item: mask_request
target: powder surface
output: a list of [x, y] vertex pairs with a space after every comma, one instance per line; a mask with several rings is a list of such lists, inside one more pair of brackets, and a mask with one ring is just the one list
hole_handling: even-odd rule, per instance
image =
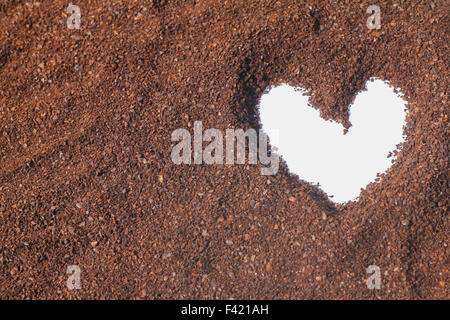
[[[367, 9], [374, 1], [285, 0], [281, 1], [243, 0], [79, 1], [81, 29], [69, 28], [68, 2], [62, 0], [31, 2], [6, 0], [0, 3], [0, 272], [0, 298], [131, 299], [448, 299], [448, 115], [449, 1], [377, 1], [381, 9], [381, 28], [369, 30]], [[284, 162], [275, 176], [261, 176], [261, 165], [175, 165], [171, 160], [171, 133], [180, 127], [192, 132], [194, 122], [202, 120], [204, 129], [259, 128], [258, 102], [267, 87], [286, 84], [307, 89], [311, 105], [320, 110], [323, 119], [333, 120], [351, 131], [348, 107], [372, 76], [399, 88], [408, 102], [407, 138], [395, 162], [377, 182], [366, 186], [355, 202], [333, 203], [322, 190], [292, 175]], [[368, 266], [378, 265], [382, 276], [380, 290], [367, 288]], [[70, 270], [81, 270], [81, 289], [70, 290], [66, 285]], [[381, 133], [391, 119], [379, 113], [373, 128]]]

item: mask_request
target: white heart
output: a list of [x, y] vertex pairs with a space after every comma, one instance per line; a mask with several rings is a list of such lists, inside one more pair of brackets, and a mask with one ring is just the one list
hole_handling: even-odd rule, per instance
[[398, 145], [404, 141], [403, 129], [406, 119], [406, 103], [401, 94], [397, 94], [389, 84], [378, 79], [372, 79], [366, 83], [367, 91], [363, 91], [358, 94], [349, 110], [351, 127], [345, 136], [342, 124], [322, 119], [318, 110], [311, 107], [304, 89], [283, 85], [274, 88], [262, 96], [259, 105], [260, 119], [263, 131], [267, 133], [272, 145], [278, 149], [277, 153], [284, 158], [290, 171], [298, 175], [300, 179], [313, 183], [319, 183], [319, 187], [329, 195], [333, 195], [332, 201], [339, 203], [357, 199], [362, 189], [375, 180], [377, 173], [384, 173], [392, 164], [391, 158], [386, 156], [396, 149]]

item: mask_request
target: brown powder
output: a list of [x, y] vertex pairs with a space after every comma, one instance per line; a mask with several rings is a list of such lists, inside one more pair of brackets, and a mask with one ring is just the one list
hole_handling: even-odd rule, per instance
[[[67, 28], [67, 1], [5, 2], [0, 7], [0, 71], [0, 299], [35, 298], [201, 298], [296, 299], [351, 298], [448, 299], [448, 43], [449, 1], [376, 1], [381, 9], [381, 30], [369, 30], [366, 25], [368, 1], [163, 1], [80, 1], [81, 30]], [[276, 176], [262, 176], [257, 165], [174, 165], [171, 160], [171, 133], [178, 128], [192, 129], [195, 120], [202, 120], [205, 128], [259, 128], [256, 105], [267, 85], [282, 83], [309, 88], [323, 117], [348, 125], [347, 107], [371, 76], [386, 79], [404, 92], [408, 100], [407, 139], [395, 163], [380, 180], [363, 190], [357, 202], [335, 206], [319, 189], [289, 174], [284, 162]], [[81, 271], [81, 290], [67, 290], [67, 266], [78, 265]], [[368, 290], [366, 268], [376, 264], [381, 270], [381, 290]]]

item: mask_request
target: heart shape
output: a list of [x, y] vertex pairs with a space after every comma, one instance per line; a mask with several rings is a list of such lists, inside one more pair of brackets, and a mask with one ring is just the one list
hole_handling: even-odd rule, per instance
[[321, 118], [319, 110], [312, 108], [305, 90], [287, 85], [282, 85], [272, 89], [261, 97], [259, 111], [262, 128], [267, 134], [273, 146], [278, 149], [278, 154], [284, 158], [290, 171], [306, 181], [319, 184], [323, 191], [332, 196], [331, 200], [338, 203], [356, 200], [361, 190], [376, 179], [377, 174], [385, 172], [393, 163], [393, 159], [388, 158], [388, 154], [396, 149], [398, 145], [404, 141], [403, 129], [406, 119], [406, 102], [398, 90], [394, 90], [388, 83], [378, 79], [371, 79], [366, 84], [367, 91], [359, 92], [349, 110], [349, 120], [352, 125], [346, 135], [341, 124]]

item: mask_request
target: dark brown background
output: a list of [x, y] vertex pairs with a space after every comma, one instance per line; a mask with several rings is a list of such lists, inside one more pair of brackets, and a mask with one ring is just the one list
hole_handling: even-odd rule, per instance
[[[122, 1], [72, 1], [81, 8], [81, 30], [69, 30], [66, 25], [68, 1], [42, 1], [38, 4], [7, 0], [0, 5], [0, 293], [1, 299], [34, 298], [273, 298], [277, 299], [370, 298], [448, 298], [448, 61], [449, 1], [380, 1], [382, 29], [371, 32], [366, 26], [368, 1]], [[284, 163], [276, 176], [261, 176], [257, 165], [176, 166], [170, 161], [171, 132], [178, 128], [192, 129], [193, 121], [202, 119], [204, 126], [221, 129], [259, 127], [254, 117], [259, 97], [268, 85], [284, 82], [309, 88], [323, 117], [335, 119], [348, 126], [346, 109], [368, 78], [375, 76], [389, 81], [405, 93], [409, 102], [408, 137], [395, 163], [383, 178], [362, 191], [359, 202], [336, 206], [318, 189], [289, 174]], [[66, 267], [73, 264], [81, 266], [82, 290], [70, 291], [66, 288]], [[382, 290], [368, 290], [365, 283], [367, 266], [374, 264], [382, 268]]]

